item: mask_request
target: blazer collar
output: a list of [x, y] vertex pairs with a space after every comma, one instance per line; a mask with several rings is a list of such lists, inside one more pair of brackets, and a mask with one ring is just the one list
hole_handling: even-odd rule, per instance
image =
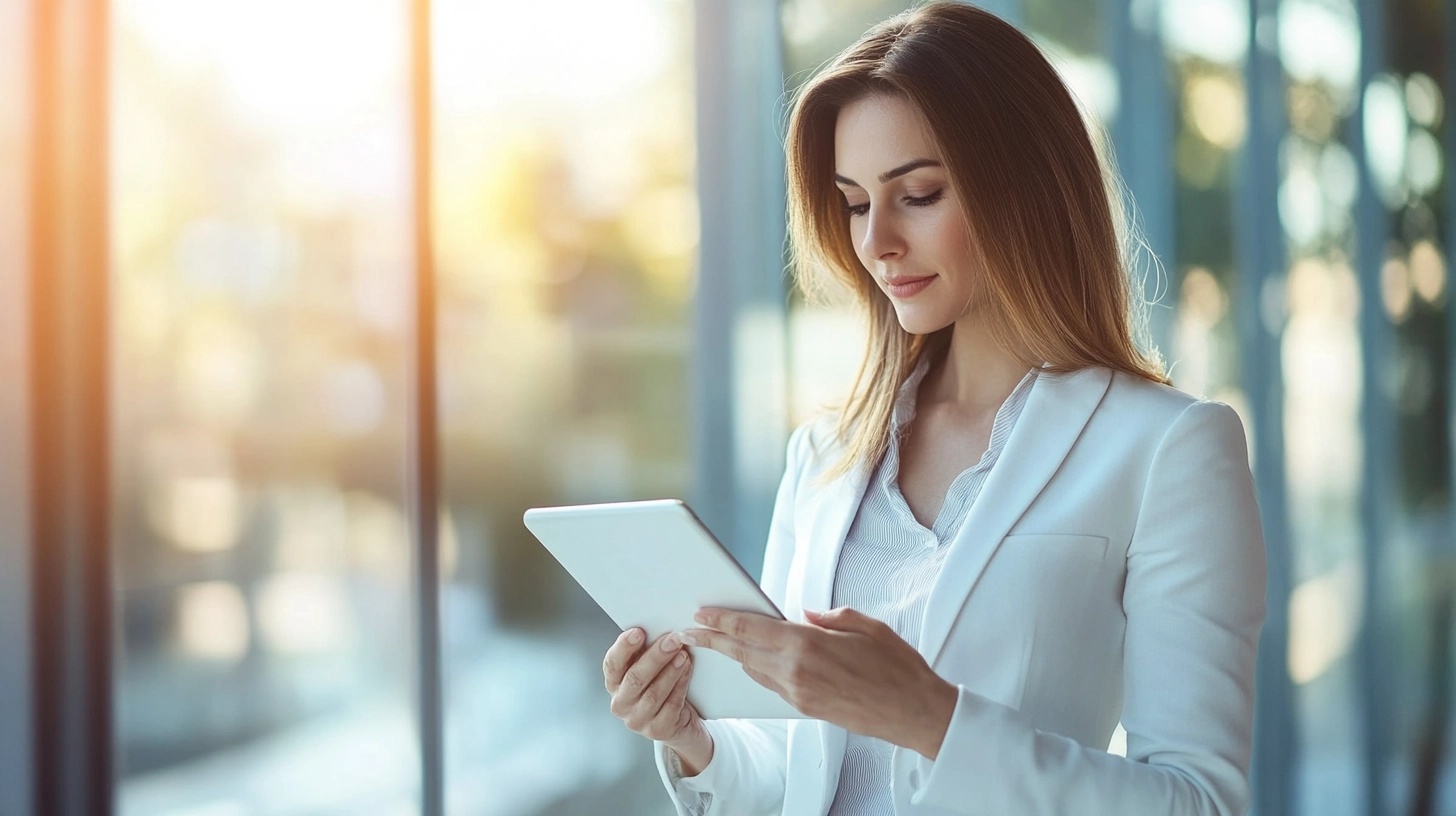
[[[933, 666], [956, 617], [1004, 537], [1054, 475], [1100, 403], [1111, 381], [1112, 372], [1104, 367], [1090, 367], [1059, 376], [1041, 372], [1027, 398], [1027, 402], [983, 488], [948, 550], [945, 562], [928, 598], [918, 649]], [[862, 468], [820, 489], [811, 500], [807, 530], [809, 541], [802, 598], [802, 607], [825, 611], [831, 602], [834, 576], [843, 543], [864, 495], [872, 468]]]

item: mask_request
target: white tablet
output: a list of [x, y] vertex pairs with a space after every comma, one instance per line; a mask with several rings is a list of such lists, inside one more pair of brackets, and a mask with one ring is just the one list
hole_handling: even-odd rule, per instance
[[[708, 606], [760, 613], [783, 619], [782, 613], [681, 500], [661, 500], [527, 509], [523, 519], [527, 527], [623, 631], [637, 625], [646, 631], [649, 643], [664, 633], [698, 627], [693, 618], [698, 609]], [[804, 718], [800, 713], [774, 692], [756, 683], [732, 659], [706, 648], [693, 648], [693, 673], [687, 697], [703, 718]]]

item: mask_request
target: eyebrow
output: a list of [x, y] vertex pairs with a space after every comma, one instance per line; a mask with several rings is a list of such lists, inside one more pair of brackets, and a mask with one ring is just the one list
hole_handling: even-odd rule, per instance
[[[893, 179], [923, 167], [941, 167], [943, 163], [932, 159], [922, 158], [911, 161], [879, 175], [877, 180], [882, 184], [887, 183]], [[859, 187], [858, 183], [842, 175], [836, 173], [835, 178], [837, 183]]]

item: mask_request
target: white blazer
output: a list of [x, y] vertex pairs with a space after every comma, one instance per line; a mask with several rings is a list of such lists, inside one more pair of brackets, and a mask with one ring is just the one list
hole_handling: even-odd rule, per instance
[[[959, 698], [936, 761], [899, 747], [893, 752], [892, 795], [897, 816], [976, 814], [999, 816], [1212, 814], [1242, 816], [1248, 808], [1256, 646], [1265, 611], [1265, 554], [1242, 423], [1230, 407], [1101, 367], [1061, 376], [1041, 374], [994, 470], [952, 544], [927, 602], [919, 650], [939, 675], [959, 687]], [[802, 609], [828, 609], [838, 555], [867, 484], [864, 472], [819, 485], [815, 477], [839, 457], [830, 422], [824, 417], [793, 432], [766, 548], [762, 586], [791, 620], [803, 620]], [[846, 743], [846, 731], [824, 721], [716, 720], [707, 722], [715, 741], [713, 797], [703, 814], [823, 815], [833, 800]], [[664, 746], [657, 744], [658, 766], [681, 815], [692, 813], [673, 793]], [[1127, 734], [1126, 758], [1105, 751], [1120, 720]]]

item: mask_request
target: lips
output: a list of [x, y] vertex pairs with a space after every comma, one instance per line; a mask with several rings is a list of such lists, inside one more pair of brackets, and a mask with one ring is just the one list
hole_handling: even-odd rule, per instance
[[884, 279], [890, 296], [897, 298], [908, 298], [918, 293], [924, 289], [933, 281], [936, 276], [891, 276]]

